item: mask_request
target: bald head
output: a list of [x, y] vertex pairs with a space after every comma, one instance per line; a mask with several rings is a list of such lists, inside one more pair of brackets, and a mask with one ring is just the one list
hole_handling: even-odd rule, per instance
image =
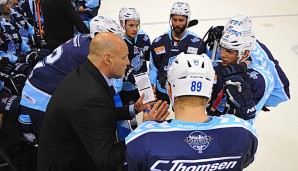
[[[119, 36], [115, 34], [107, 32], [101, 32], [103, 33], [98, 33], [92, 40], [90, 44], [89, 51], [88, 59], [104, 74], [109, 78], [113, 78], [124, 77], [124, 73], [126, 68], [129, 64], [128, 55], [128, 49], [126, 44], [124, 40]], [[122, 73], [123, 70], [123, 75]]]

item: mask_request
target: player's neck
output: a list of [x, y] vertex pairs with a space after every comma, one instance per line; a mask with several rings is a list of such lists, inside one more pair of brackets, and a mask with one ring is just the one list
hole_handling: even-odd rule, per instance
[[205, 112], [205, 106], [201, 105], [202, 106], [194, 107], [186, 107], [186, 106], [182, 108], [174, 108], [175, 112], [175, 119], [188, 122], [204, 122], [208, 120], [209, 118], [209, 117]]
[[186, 30], [183, 31], [183, 32], [177, 35], [174, 31], [172, 31], [172, 35], [173, 39], [177, 40], [181, 40], [184, 35], [186, 32]]

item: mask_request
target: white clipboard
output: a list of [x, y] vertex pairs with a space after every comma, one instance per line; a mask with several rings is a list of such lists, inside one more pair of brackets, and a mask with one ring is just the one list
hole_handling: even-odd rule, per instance
[[136, 83], [140, 96], [141, 96], [144, 92], [145, 96], [143, 100], [143, 104], [145, 104], [152, 101], [155, 101], [155, 99], [151, 84], [151, 83], [149, 79], [148, 75], [145, 71], [144, 73], [142, 73], [134, 75], [134, 76]]

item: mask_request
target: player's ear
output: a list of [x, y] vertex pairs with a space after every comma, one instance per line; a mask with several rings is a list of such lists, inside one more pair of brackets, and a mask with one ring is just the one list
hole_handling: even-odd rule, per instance
[[122, 19], [120, 22], [120, 25], [123, 29], [124, 27], [124, 25]]
[[247, 58], [248, 54], [249, 56], [250, 50], [245, 50], [243, 55], [242, 58], [243, 59]]
[[104, 64], [108, 66], [110, 66], [112, 62], [111, 57], [111, 55], [109, 54], [104, 54], [103, 59]]

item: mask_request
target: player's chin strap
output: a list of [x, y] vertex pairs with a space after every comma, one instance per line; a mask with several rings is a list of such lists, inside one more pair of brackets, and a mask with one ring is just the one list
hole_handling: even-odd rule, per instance
[[244, 58], [239, 58], [237, 62], [237, 64], [242, 63], [240, 62], [245, 62], [249, 57], [250, 59], [250, 55], [248, 55]]

